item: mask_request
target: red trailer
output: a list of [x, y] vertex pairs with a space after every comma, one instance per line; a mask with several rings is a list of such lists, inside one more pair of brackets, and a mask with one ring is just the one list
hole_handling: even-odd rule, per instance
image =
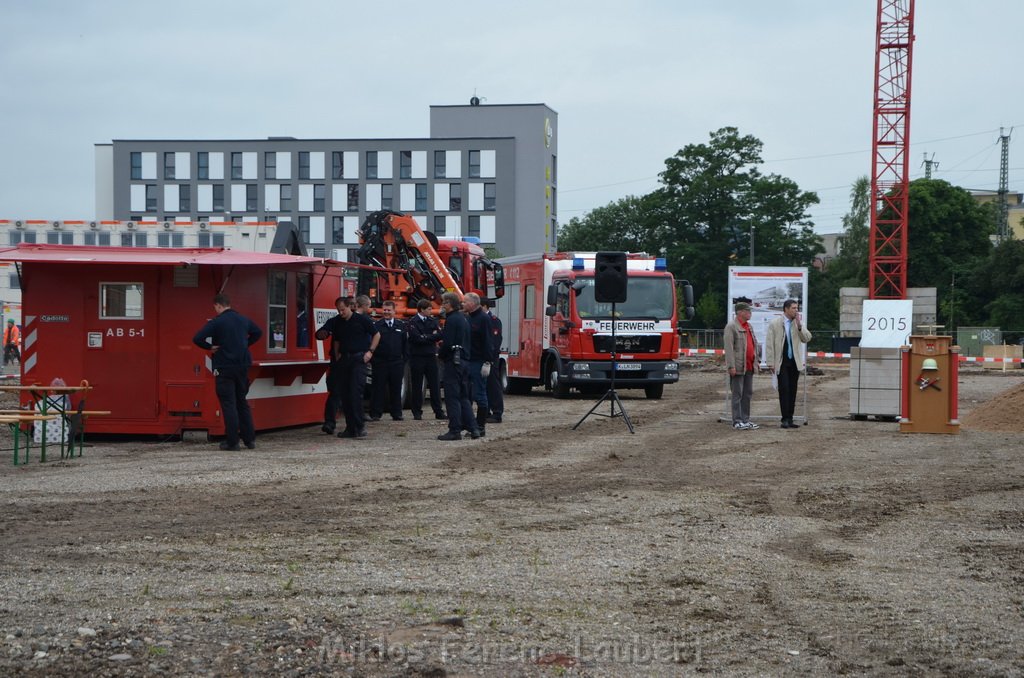
[[212, 297], [220, 291], [229, 295], [234, 309], [254, 320], [265, 334], [251, 349], [253, 360], [249, 398], [257, 430], [320, 422], [323, 415], [327, 364], [324, 342], [315, 341], [314, 330], [335, 312], [334, 301], [341, 292], [343, 263], [304, 256], [196, 248], [120, 248], [24, 244], [0, 250], [0, 261], [16, 264], [23, 295], [23, 331], [22, 384], [48, 384], [57, 377], [72, 385], [86, 379], [93, 388], [88, 393], [88, 410], [111, 410], [111, 416], [90, 418], [89, 431], [101, 433], [173, 435], [196, 430], [222, 436], [223, 426], [208, 355], [192, 344], [192, 337], [213, 314]]

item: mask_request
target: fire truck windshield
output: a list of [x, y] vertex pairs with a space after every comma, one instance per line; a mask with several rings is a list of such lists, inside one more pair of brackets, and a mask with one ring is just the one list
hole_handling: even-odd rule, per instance
[[[626, 302], [615, 304], [615, 315], [619, 318], [640, 318], [660, 320], [671, 319], [674, 308], [674, 291], [672, 279], [668, 277], [637, 277], [630, 276], [628, 281]], [[595, 301], [593, 278], [580, 278], [573, 285], [577, 315], [581, 318], [612, 318], [612, 304]]]

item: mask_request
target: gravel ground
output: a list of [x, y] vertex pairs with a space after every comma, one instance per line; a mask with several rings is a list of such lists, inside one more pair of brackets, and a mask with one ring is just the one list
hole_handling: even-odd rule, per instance
[[[594, 398], [508, 397], [505, 423], [489, 426], [485, 440], [440, 443], [444, 425], [434, 420], [374, 423], [366, 440], [329, 439], [314, 426], [262, 434], [256, 451], [220, 452], [213, 443], [90, 441], [82, 458], [20, 467], [0, 466], [0, 675], [23, 675], [664, 676], [706, 672], [740, 675], [1024, 675], [1024, 463], [1021, 431], [964, 430], [960, 436], [901, 435], [893, 423], [848, 420], [848, 370], [836, 365], [809, 379], [809, 426], [793, 431], [777, 429], [769, 379], [756, 379], [760, 431], [738, 432], [717, 420], [726, 402], [722, 370], [695, 360], [660, 402], [644, 400], [640, 391], [619, 393], [637, 432], [630, 435], [622, 418], [592, 416], [571, 431]], [[1020, 376], [967, 369], [960, 377], [963, 413], [1022, 381]]]

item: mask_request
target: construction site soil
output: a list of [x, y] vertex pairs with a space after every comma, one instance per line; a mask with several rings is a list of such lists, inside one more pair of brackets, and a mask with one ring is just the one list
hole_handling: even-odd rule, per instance
[[263, 433], [255, 451], [223, 452], [213, 443], [89, 440], [81, 458], [13, 467], [9, 432], [2, 433], [8, 456], [0, 469], [0, 675], [577, 676], [678, 675], [705, 672], [735, 675], [1024, 675], [1024, 429], [1020, 375], [963, 369], [959, 386], [964, 427], [960, 435], [902, 434], [894, 422], [850, 420], [848, 368], [830, 364], [800, 382], [807, 390], [807, 426], [780, 430], [769, 377], [755, 378], [756, 431], [736, 431], [723, 421], [726, 379], [720, 367], [694, 360], [662, 400], [646, 400], [637, 390], [618, 393], [636, 431], [631, 435], [622, 417], [592, 416], [573, 429], [597, 397], [557, 400], [541, 393], [507, 398], [505, 418], [478, 441], [439, 442], [444, 421], [373, 422], [368, 439], [344, 440], [323, 435], [317, 426]]

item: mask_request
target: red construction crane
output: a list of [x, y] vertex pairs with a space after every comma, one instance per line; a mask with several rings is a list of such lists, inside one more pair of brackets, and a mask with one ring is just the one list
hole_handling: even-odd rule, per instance
[[874, 115], [872, 152], [873, 168], [871, 183], [872, 201], [869, 242], [869, 299], [905, 299], [907, 283], [909, 147], [914, 0], [878, 0], [875, 67]]

